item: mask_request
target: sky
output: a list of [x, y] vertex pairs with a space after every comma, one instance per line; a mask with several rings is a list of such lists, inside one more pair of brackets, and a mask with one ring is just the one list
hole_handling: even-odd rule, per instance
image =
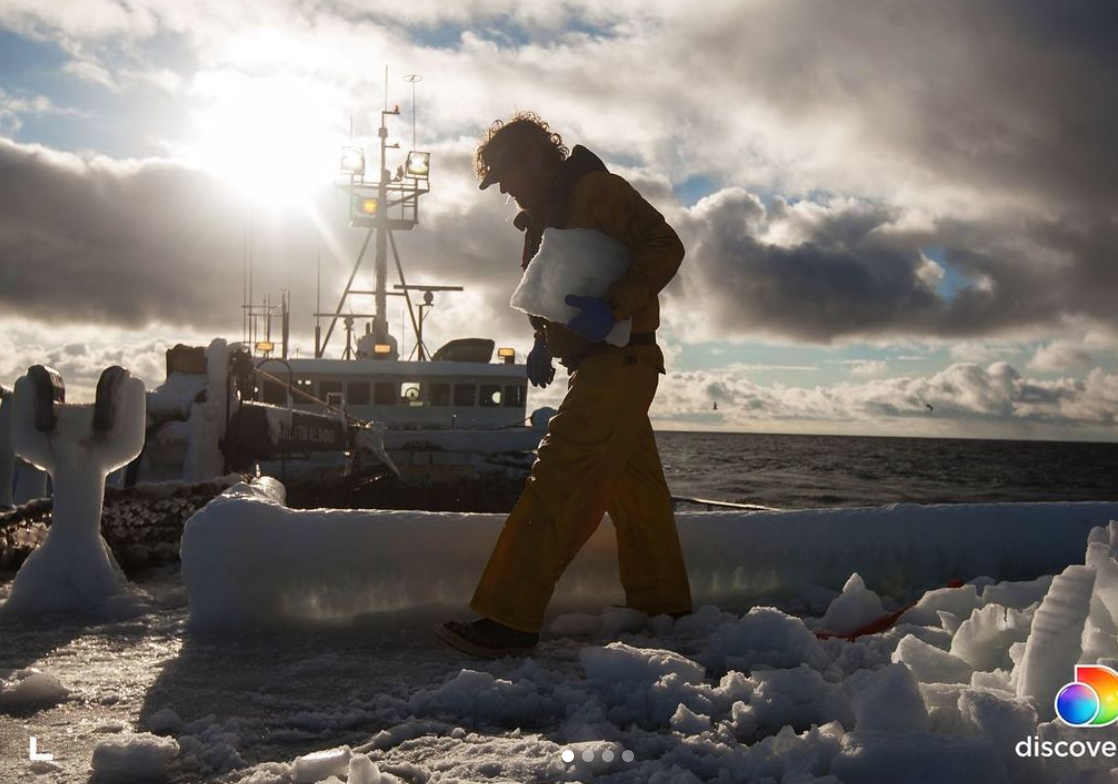
[[[400, 157], [414, 143], [432, 154], [431, 192], [422, 198], [419, 227], [396, 237], [409, 282], [463, 285], [465, 291], [438, 293], [424, 329], [429, 347], [462, 336], [488, 337], [524, 353], [532, 340], [525, 318], [507, 306], [518, 279], [520, 235], [511, 223], [516, 207], [493, 190], [478, 192], [470, 155], [490, 122], [527, 109], [543, 115], [569, 146], [583, 143], [635, 186], [677, 229], [688, 252], [678, 275], [660, 295], [667, 370], [651, 414], [662, 429], [965, 437], [1115, 440], [1118, 435], [1118, 154], [1118, 8], [1105, 0], [871, 1], [744, 0], [696, 5], [654, 0], [412, 2], [152, 0], [0, 0], [0, 383], [10, 387], [29, 364], [48, 363], [63, 371], [71, 399], [87, 399], [103, 366], [123, 363], [154, 386], [162, 381], [167, 347], [241, 337], [245, 251], [251, 237], [254, 302], [291, 292], [294, 342], [301, 354], [313, 353], [314, 310], [334, 308], [364, 235], [347, 224], [347, 201], [336, 187], [340, 147], [357, 143], [373, 155], [384, 98], [402, 111], [388, 123]], [[395, 299], [388, 322], [407, 350], [414, 343]], [[529, 407], [559, 404], [561, 384], [529, 394]], [[365, 266], [357, 287], [371, 289], [372, 265]]]

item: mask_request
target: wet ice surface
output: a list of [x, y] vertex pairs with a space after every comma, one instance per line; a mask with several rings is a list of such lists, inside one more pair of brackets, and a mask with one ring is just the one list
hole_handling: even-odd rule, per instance
[[435, 646], [431, 630], [437, 616], [411, 612], [406, 619], [385, 616], [356, 621], [339, 630], [201, 635], [186, 633], [186, 596], [175, 566], [135, 581], [156, 598], [154, 612], [126, 621], [89, 626], [71, 623], [37, 628], [9, 623], [0, 628], [0, 673], [32, 666], [52, 674], [71, 690], [68, 698], [53, 707], [0, 708], [0, 781], [22, 781], [30, 775], [29, 737], [37, 737], [38, 751], [53, 754], [62, 771], [40, 775], [36, 781], [87, 781], [94, 747], [109, 736], [152, 729], [152, 725], [176, 738], [182, 747], [179, 763], [172, 765], [169, 780], [202, 781], [222, 772], [271, 760], [286, 762], [332, 742], [360, 744], [387, 724], [375, 715], [375, 703], [391, 695], [406, 697], [416, 685], [439, 681], [446, 672], [462, 668], [460, 658]]

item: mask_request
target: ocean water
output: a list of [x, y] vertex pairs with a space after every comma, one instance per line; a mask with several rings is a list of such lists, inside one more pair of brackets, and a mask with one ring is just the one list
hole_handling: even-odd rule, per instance
[[657, 432], [656, 437], [669, 487], [674, 495], [792, 508], [875, 506], [897, 503], [958, 503], [1050, 501], [1118, 501], [1118, 443], [1096, 443], [716, 433]]

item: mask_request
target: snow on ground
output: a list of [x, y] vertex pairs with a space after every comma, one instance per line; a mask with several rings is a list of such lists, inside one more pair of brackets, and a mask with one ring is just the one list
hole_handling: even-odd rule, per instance
[[0, 678], [0, 708], [53, 705], [63, 701], [69, 693], [69, 689], [64, 686], [56, 675], [32, 667], [11, 672], [7, 680]]
[[[31, 666], [53, 677], [46, 702], [0, 708], [0, 781], [115, 782], [144, 771], [141, 780], [235, 784], [393, 784], [397, 782], [604, 782], [608, 784], [723, 782], [779, 784], [1091, 784], [1118, 780], [1118, 756], [1102, 749], [1112, 729], [1071, 728], [1052, 716], [1054, 692], [1074, 678], [1075, 663], [1118, 664], [1118, 524], [1105, 525], [1106, 505], [1025, 505], [1015, 509], [1022, 525], [999, 552], [966, 553], [972, 542], [1000, 543], [955, 508], [938, 508], [946, 533], [931, 523], [936, 515], [909, 507], [835, 512], [850, 528], [834, 525], [829, 547], [804, 538], [805, 564], [773, 567], [757, 579], [762, 556], [740, 549], [740, 580], [721, 584], [710, 573], [729, 570], [731, 543], [764, 546], [767, 558], [825, 521], [807, 511], [782, 515], [792, 532], [780, 533], [770, 517], [736, 518], [739, 529], [759, 525], [777, 541], [732, 529], [723, 514], [680, 516], [690, 566], [702, 591], [727, 597], [678, 620], [599, 605], [605, 595], [583, 563], [562, 600], [575, 612], [553, 615], [535, 656], [478, 663], [437, 645], [430, 627], [448, 612], [431, 605], [464, 603], [469, 591], [455, 592], [491, 542], [486, 516], [472, 516], [461, 532], [415, 513], [296, 513], [282, 507], [282, 488], [265, 484], [255, 491], [243, 485], [193, 519], [183, 544], [183, 579], [171, 568], [141, 580], [152, 602], [142, 617], [91, 625], [69, 617], [0, 628], [0, 695], [28, 680]], [[926, 591], [892, 628], [851, 641], [817, 637], [815, 628], [845, 631], [956, 567], [982, 562], [1001, 566], [963, 586]], [[1035, 564], [1066, 550], [1077, 536], [1079, 556], [1039, 579], [1010, 556]], [[743, 598], [763, 596], [763, 579], [810, 573], [801, 592], [777, 582], [763, 604], [737, 606]], [[351, 543], [353, 570], [324, 577], [322, 559], [343, 559], [342, 541]], [[49, 766], [20, 754], [32, 734], [55, 759]], [[998, 531], [1009, 530], [1014, 504], [983, 517]], [[405, 520], [412, 520], [412, 559], [394, 564], [408, 539]], [[695, 529], [721, 539], [696, 546]], [[420, 551], [417, 522], [431, 521]], [[805, 604], [816, 608], [818, 618], [798, 617]]]

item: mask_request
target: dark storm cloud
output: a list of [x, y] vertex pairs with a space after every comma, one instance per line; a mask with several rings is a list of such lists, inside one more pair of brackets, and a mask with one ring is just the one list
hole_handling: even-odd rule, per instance
[[240, 233], [237, 219], [229, 220], [233, 206], [208, 177], [174, 166], [159, 164], [88, 163], [0, 140], [0, 303], [6, 314], [30, 317], [46, 323], [88, 322], [138, 327], [157, 321], [174, 324], [237, 323], [241, 289]]
[[[762, 332], [822, 343], [849, 336], [975, 337], [1024, 328], [1056, 325], [1066, 318], [1088, 316], [1115, 324], [1116, 318], [1105, 297], [1090, 289], [1100, 284], [1093, 259], [1085, 256], [1094, 243], [1081, 237], [1082, 247], [1041, 227], [949, 223], [919, 232], [897, 230], [893, 210], [852, 200], [789, 205], [779, 198], [769, 210], [754, 196], [740, 189], [727, 189], [688, 209], [679, 224], [690, 253], [683, 275], [688, 297], [703, 297], [714, 326], [726, 335]], [[945, 247], [945, 266], [952, 271], [953, 285], [942, 285], [948, 272], [920, 252], [927, 244]]]
[[961, 182], [989, 191], [1021, 191], [1054, 204], [1068, 201], [1113, 213], [1118, 200], [1118, 158], [1112, 151], [1118, 122], [1118, 64], [1118, 6], [1107, 0], [1074, 0], [1060, 4], [1040, 0], [946, 1], [932, 4], [874, 0], [834, 3], [790, 1], [694, 15], [678, 39], [691, 53], [691, 67], [708, 75], [708, 83], [778, 112], [782, 122], [816, 127], [821, 145], [835, 129], [848, 133], [859, 157], [895, 158], [900, 177], [922, 173], [944, 183]]
[[[344, 198], [327, 190], [317, 202], [321, 229], [296, 209], [273, 218], [267, 214], [246, 218], [247, 209], [221, 182], [190, 168], [159, 162], [90, 162], [0, 140], [0, 305], [7, 316], [22, 316], [46, 323], [91, 323], [137, 328], [153, 323], [238, 334], [241, 313], [243, 256], [246, 227], [251, 226], [255, 261], [254, 302], [289, 288], [293, 302], [293, 329], [308, 332], [316, 291], [316, 255], [322, 254], [322, 310], [333, 310], [365, 235], [346, 226]], [[491, 192], [478, 193], [464, 153], [445, 152], [440, 157], [441, 192], [427, 197], [418, 231], [394, 233], [408, 283], [463, 284], [469, 299], [454, 293], [439, 293], [425, 332], [434, 342], [474, 332], [491, 336], [530, 334], [524, 316], [508, 308], [508, 300], [518, 281], [521, 236], [509, 219], [516, 209]], [[356, 288], [369, 288], [373, 277], [373, 250], [367, 250]], [[346, 304], [346, 310], [368, 310], [372, 300], [355, 297]], [[392, 287], [399, 279], [390, 251], [387, 283]]]

